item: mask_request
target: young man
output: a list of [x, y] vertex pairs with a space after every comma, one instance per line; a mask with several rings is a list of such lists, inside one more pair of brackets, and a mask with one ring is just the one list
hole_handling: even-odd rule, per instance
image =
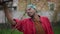
[[54, 34], [51, 27], [50, 23], [47, 17], [43, 17], [38, 15], [37, 12], [36, 7], [33, 5], [32, 4], [27, 6], [26, 11], [27, 15], [31, 18], [23, 19], [24, 20], [14, 19], [12, 18], [10, 13], [9, 12], [9, 8], [4, 4], [3, 3], [4, 12], [7, 18], [10, 22], [10, 23], [16, 27], [17, 29], [25, 34]]

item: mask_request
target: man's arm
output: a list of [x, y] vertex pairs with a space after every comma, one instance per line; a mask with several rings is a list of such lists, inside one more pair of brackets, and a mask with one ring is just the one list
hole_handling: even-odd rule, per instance
[[15, 24], [15, 22], [13, 20], [11, 15], [9, 11], [10, 11], [6, 4], [4, 4], [3, 7], [5, 15], [10, 22], [11, 24]]

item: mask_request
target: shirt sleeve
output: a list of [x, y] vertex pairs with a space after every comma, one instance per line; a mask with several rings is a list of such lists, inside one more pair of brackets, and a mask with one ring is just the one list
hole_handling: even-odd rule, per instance
[[12, 25], [12, 28], [16, 28], [17, 30], [22, 31], [23, 30], [22, 27], [22, 21], [18, 19], [13, 19], [13, 22], [14, 20], [16, 24]]
[[47, 26], [47, 30], [48, 34], [54, 34], [52, 27], [48, 18], [46, 18]]

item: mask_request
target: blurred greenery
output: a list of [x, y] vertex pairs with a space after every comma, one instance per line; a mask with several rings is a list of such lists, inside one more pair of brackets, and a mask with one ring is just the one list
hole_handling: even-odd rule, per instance
[[52, 29], [54, 29], [54, 33], [56, 34], [60, 34], [60, 26], [56, 26]]
[[[2, 29], [1, 31], [0, 29], [0, 34], [11, 34], [11, 29]], [[55, 34], [60, 34], [60, 27], [58, 26], [54, 27], [53, 28]], [[22, 34], [24, 33], [17, 31], [19, 30], [15, 30], [15, 32], [14, 30], [12, 34]]]
[[[11, 31], [11, 29], [3, 29], [3, 30], [0, 30], [0, 34], [23, 34], [22, 32], [20, 32], [18, 30], [14, 30], [13, 32]], [[12, 33], [11, 33], [12, 32]]]
[[[15, 30], [12, 32], [12, 30], [11, 27], [9, 26], [9, 24], [5, 23], [5, 24], [2, 23], [2, 24], [0, 24], [0, 34], [23, 34], [23, 32], [20, 32], [21, 31]], [[58, 24], [55, 25], [52, 25], [55, 34], [60, 34], [60, 22], [58, 22]], [[12, 32], [12, 33], [11, 32]]]

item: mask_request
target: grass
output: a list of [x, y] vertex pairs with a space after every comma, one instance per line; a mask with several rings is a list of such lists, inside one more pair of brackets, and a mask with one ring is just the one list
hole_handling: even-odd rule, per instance
[[[11, 29], [3, 29], [3, 30], [0, 30], [0, 34], [23, 34], [22, 32], [20, 32], [18, 30], [13, 31], [13, 32], [11, 31]], [[12, 32], [12, 33], [11, 32]]]
[[[0, 30], [0, 34], [11, 34], [11, 29], [2, 29], [4, 30]], [[60, 34], [60, 27], [54, 27], [54, 33], [56, 34]], [[17, 31], [19, 30], [15, 30], [12, 34], [22, 34], [24, 33]]]
[[60, 34], [60, 27], [56, 26], [58, 27], [54, 27], [54, 33], [56, 34]]

